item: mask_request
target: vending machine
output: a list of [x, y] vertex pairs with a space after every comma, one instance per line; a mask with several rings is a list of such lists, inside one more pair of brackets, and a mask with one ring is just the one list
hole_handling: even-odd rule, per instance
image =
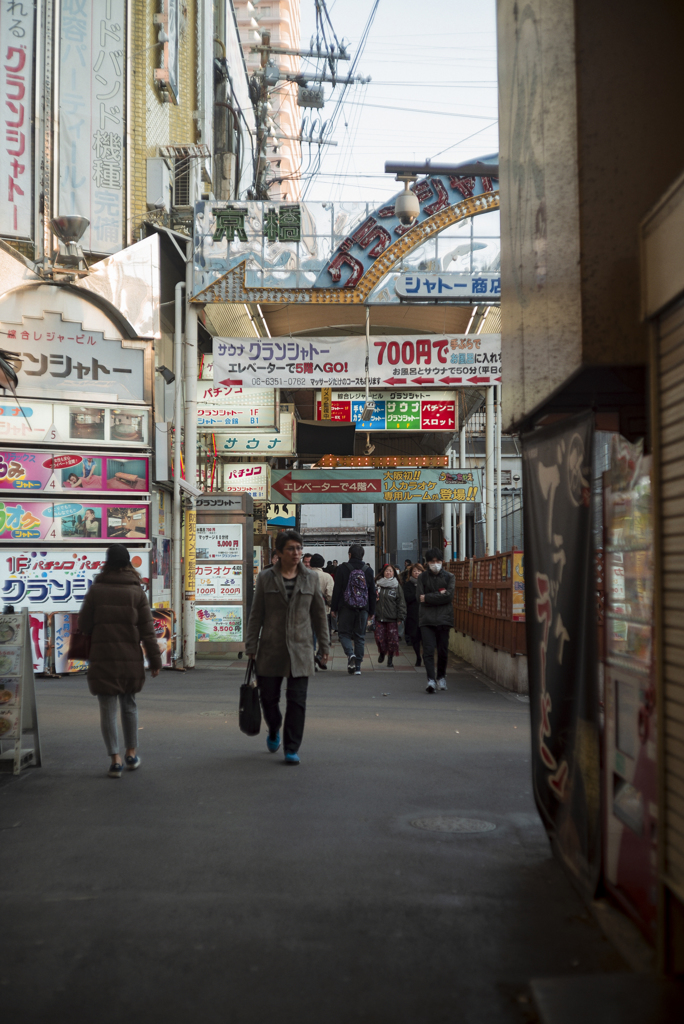
[[657, 906], [657, 745], [656, 740], [657, 720], [653, 642], [654, 592], [653, 525], [651, 457], [643, 455], [642, 444], [632, 445], [618, 435], [613, 435], [610, 470], [604, 474], [604, 504], [606, 579], [605, 727], [604, 738], [604, 878], [608, 890], [651, 940], [655, 941]]

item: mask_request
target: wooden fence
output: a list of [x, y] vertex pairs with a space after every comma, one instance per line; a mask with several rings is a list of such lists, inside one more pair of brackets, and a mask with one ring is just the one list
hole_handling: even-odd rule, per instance
[[454, 574], [456, 582], [454, 600], [454, 629], [495, 649], [505, 651], [513, 657], [519, 654], [526, 654], [523, 553], [517, 549], [498, 555], [451, 562], [447, 566], [448, 571]]

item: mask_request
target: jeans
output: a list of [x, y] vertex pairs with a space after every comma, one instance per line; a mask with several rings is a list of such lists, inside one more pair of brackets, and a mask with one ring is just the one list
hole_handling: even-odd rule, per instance
[[107, 752], [111, 755], [119, 754], [119, 743], [117, 727], [117, 700], [120, 707], [124, 739], [126, 749], [136, 749], [138, 744], [138, 718], [135, 694], [127, 693], [118, 695], [98, 696], [100, 711], [101, 729]]
[[[301, 745], [304, 728], [308, 677], [289, 677], [287, 681], [286, 694], [286, 707], [283, 742], [284, 753], [296, 753]], [[279, 677], [257, 676], [263, 714], [272, 739], [279, 732], [283, 719], [279, 704], [283, 679]]]
[[344, 651], [347, 657], [355, 656], [360, 662], [363, 658], [365, 649], [365, 634], [368, 617], [368, 610], [352, 608], [346, 605], [341, 605], [338, 610], [338, 636]]
[[[446, 673], [448, 656], [448, 643], [451, 626], [445, 625], [432, 626], [428, 625], [421, 625], [421, 632], [423, 647], [423, 658], [428, 680], [436, 680], [445, 677]], [[437, 668], [437, 674], [435, 674], [435, 665], [434, 658], [435, 646], [437, 650], [438, 659]]]

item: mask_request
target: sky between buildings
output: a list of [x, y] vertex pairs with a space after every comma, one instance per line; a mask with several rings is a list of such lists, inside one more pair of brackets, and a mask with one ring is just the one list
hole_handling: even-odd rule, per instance
[[[384, 160], [421, 160], [439, 157], [440, 161], [457, 162], [498, 151], [495, 0], [381, 0], [356, 72], [373, 78], [369, 85], [350, 87], [338, 112], [332, 138], [339, 146], [322, 148], [319, 174], [302, 188], [303, 197], [312, 200], [380, 200], [395, 193], [398, 187], [392, 176], [384, 174]], [[328, 8], [337, 36], [349, 40], [352, 59], [375, 0], [329, 0]], [[302, 46], [306, 48], [315, 29], [314, 0], [301, 0]], [[340, 89], [325, 85], [327, 101], [324, 110], [305, 111], [310, 127], [312, 118], [332, 119]], [[317, 147], [303, 146], [303, 171], [314, 169]], [[339, 62], [340, 73], [353, 62]]]

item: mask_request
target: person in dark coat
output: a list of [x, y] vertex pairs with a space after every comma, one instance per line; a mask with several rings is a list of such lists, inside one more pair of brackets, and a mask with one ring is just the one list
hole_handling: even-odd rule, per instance
[[417, 591], [417, 580], [424, 571], [424, 566], [420, 563], [416, 563], [410, 566], [407, 579], [403, 588], [407, 611], [405, 623], [405, 636], [413, 648], [416, 655], [416, 667], [421, 667], [421, 635], [419, 621], [419, 605]]
[[386, 564], [376, 578], [377, 596], [375, 618], [375, 638], [378, 651], [378, 663], [382, 663], [387, 655], [387, 667], [393, 667], [393, 657], [399, 654], [399, 625], [406, 617], [406, 606], [398, 572], [392, 564]]
[[[419, 617], [423, 647], [423, 658], [427, 675], [426, 692], [432, 694], [438, 691], [447, 691], [446, 677], [449, 637], [453, 624], [453, 601], [455, 589], [455, 577], [443, 568], [442, 553], [436, 548], [431, 548], [426, 552], [427, 570], [419, 576], [416, 587], [419, 605]], [[437, 667], [435, 668], [435, 647], [437, 651]]]
[[119, 543], [109, 546], [103, 570], [95, 579], [85, 598], [78, 617], [78, 630], [91, 637], [87, 676], [90, 692], [99, 698], [102, 734], [111, 760], [108, 776], [120, 779], [123, 769], [119, 748], [116, 712], [119, 703], [126, 747], [125, 762], [127, 770], [136, 770], [141, 760], [137, 753], [138, 716], [135, 695], [144, 687], [145, 671], [141, 642], [144, 647], [153, 677], [157, 676], [161, 668], [161, 654], [155, 635], [151, 610], [138, 573], [132, 566], [127, 548]]

